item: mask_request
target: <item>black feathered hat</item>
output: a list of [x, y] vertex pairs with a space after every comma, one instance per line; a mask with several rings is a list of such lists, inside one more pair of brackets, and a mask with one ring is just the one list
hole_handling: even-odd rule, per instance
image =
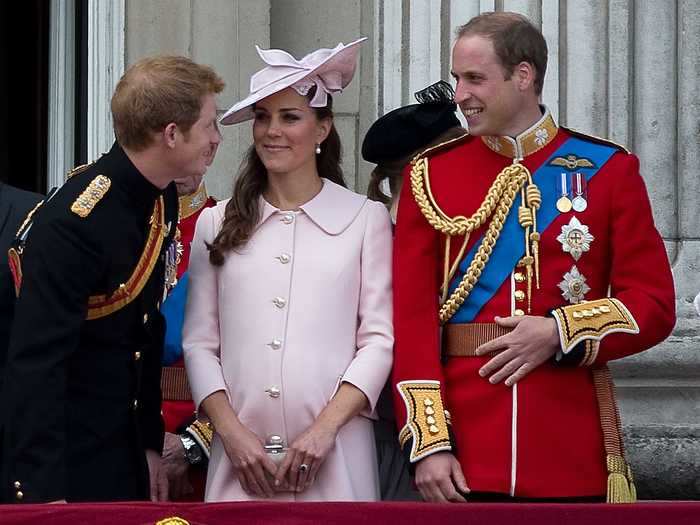
[[365, 135], [362, 146], [362, 156], [367, 162], [377, 163], [400, 159], [410, 154], [436, 138], [450, 128], [461, 125], [455, 114], [454, 91], [448, 83], [442, 80], [414, 94], [419, 103], [397, 108], [384, 115], [374, 122]]

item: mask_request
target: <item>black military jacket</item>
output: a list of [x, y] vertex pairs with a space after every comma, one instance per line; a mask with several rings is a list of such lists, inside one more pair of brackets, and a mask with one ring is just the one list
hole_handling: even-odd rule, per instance
[[[10, 340], [2, 400], [5, 404], [4, 475], [3, 495], [8, 502], [129, 500], [148, 499], [148, 474], [144, 449], [162, 450], [163, 429], [160, 411], [160, 366], [165, 322], [158, 310], [164, 289], [165, 254], [175, 232], [177, 221], [177, 194], [173, 183], [162, 192], [145, 179], [117, 144], [87, 169], [70, 178], [36, 213], [23, 256], [23, 278]], [[162, 194], [165, 204], [165, 238], [151, 275], [137, 298], [119, 310], [99, 319], [86, 320], [89, 296], [112, 293], [131, 276], [144, 250], [155, 202]], [[70, 209], [98, 175], [105, 175], [112, 184], [84, 218]]]

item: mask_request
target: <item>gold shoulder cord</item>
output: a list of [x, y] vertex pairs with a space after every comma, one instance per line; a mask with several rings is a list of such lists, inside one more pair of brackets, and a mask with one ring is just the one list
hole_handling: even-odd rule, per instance
[[[446, 323], [462, 305], [472, 291], [489, 259], [518, 191], [520, 190], [523, 204], [518, 209], [519, 222], [525, 230], [525, 255], [517, 265], [525, 267], [528, 281], [528, 312], [531, 306], [533, 264], [537, 288], [539, 288], [539, 234], [536, 227], [536, 212], [541, 204], [541, 195], [528, 169], [517, 161], [502, 170], [491, 185], [483, 202], [474, 214], [469, 218], [461, 216], [450, 217], [441, 210], [434, 198], [430, 187], [428, 161], [427, 156], [418, 156], [412, 162], [411, 177], [411, 189], [420, 210], [430, 225], [446, 236], [444, 275], [442, 289], [442, 302], [439, 313], [441, 323]], [[492, 216], [487, 232], [459, 285], [447, 299], [449, 281], [453, 276], [463, 255], [471, 233], [475, 231]], [[465, 235], [460, 252], [452, 266], [449, 265], [451, 236]]]

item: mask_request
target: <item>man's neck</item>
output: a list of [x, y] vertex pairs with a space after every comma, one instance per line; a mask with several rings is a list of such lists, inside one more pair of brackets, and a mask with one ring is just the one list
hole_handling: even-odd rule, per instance
[[542, 117], [544, 113], [539, 103], [535, 102], [534, 104], [527, 104], [523, 110], [519, 112], [516, 118], [503, 134], [504, 136], [508, 136], [515, 139], [521, 134], [536, 124]]
[[162, 190], [171, 182], [173, 178], [170, 170], [164, 169], [164, 165], [162, 156], [157, 154], [153, 148], [146, 148], [145, 150], [136, 152], [127, 148], [123, 148], [126, 155], [142, 175], [152, 184], [156, 187]]

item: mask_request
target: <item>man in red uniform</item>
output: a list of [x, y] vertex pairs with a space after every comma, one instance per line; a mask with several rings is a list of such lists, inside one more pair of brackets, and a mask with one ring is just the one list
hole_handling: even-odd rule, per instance
[[654, 222], [638, 159], [617, 145], [558, 127], [547, 109], [539, 103], [547, 60], [547, 46], [541, 33], [522, 15], [501, 12], [482, 14], [460, 28], [452, 57], [452, 73], [457, 83], [455, 100], [469, 123], [470, 135], [432, 148], [417, 156], [407, 169], [398, 214], [394, 254], [395, 359], [393, 377], [401, 443], [415, 467], [417, 485], [426, 501], [502, 500], [594, 500], [633, 501], [636, 493], [622, 447], [618, 414], [606, 362], [642, 351], [667, 338], [675, 323], [674, 285], [665, 249]]
[[[169, 497], [174, 500], [203, 501], [206, 472], [212, 435], [212, 429], [208, 422], [197, 418], [184, 367], [182, 343], [182, 328], [188, 281], [187, 271], [191, 245], [197, 220], [203, 209], [216, 205], [216, 200], [208, 195], [201, 177], [188, 177], [175, 180], [179, 198], [179, 218], [174, 255], [177, 262], [177, 283], [163, 303], [161, 311], [166, 320], [166, 332], [164, 346], [161, 385], [163, 395], [162, 410], [165, 427], [163, 459], [169, 481]], [[207, 166], [214, 161], [218, 143], [212, 149]]]

